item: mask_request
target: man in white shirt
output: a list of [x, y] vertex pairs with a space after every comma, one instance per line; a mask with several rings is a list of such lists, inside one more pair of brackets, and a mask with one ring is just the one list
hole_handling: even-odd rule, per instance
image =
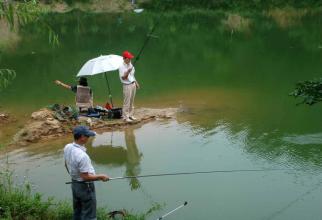
[[96, 198], [95, 187], [93, 181], [101, 180], [105, 182], [109, 180], [109, 176], [102, 174], [95, 174], [95, 171], [91, 163], [91, 158], [87, 155], [85, 145], [90, 137], [95, 136], [95, 132], [91, 131], [85, 126], [76, 126], [73, 131], [74, 138], [74, 142], [66, 145], [64, 151], [65, 166], [67, 170], [71, 177], [72, 181], [73, 208], [74, 212], [73, 216], [73, 220], [96, 220]]
[[137, 91], [135, 90], [140, 88], [139, 84], [136, 80], [135, 75], [134, 77], [135, 72], [135, 69], [131, 62], [131, 59], [135, 57], [129, 52], [124, 50], [123, 54], [123, 58], [124, 62], [123, 63], [120, 67], [119, 70], [119, 74], [121, 82], [123, 85], [123, 93], [124, 99], [123, 104], [123, 108], [122, 112], [123, 118], [126, 122], [130, 122], [137, 119], [134, 116], [134, 100], [136, 92]]

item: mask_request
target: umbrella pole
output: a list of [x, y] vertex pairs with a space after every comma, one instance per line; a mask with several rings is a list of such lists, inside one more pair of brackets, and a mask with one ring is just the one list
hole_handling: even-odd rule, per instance
[[112, 108], [114, 106], [113, 103], [111, 91], [108, 79], [106, 73], [107, 72], [104, 73], [107, 85], [109, 94], [109, 98], [111, 102]]

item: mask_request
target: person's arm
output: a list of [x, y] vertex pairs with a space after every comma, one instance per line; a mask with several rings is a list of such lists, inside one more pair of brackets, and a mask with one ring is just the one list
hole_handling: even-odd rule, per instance
[[107, 175], [101, 174], [95, 175], [90, 173], [90, 160], [88, 156], [84, 156], [79, 162], [79, 166], [80, 176], [84, 181], [95, 181], [99, 180], [104, 181], [104, 182], [109, 180], [109, 178]]
[[138, 82], [136, 81], [135, 80], [136, 88], [139, 89], [140, 89], [140, 86]]
[[109, 180], [109, 176], [108, 176], [104, 174], [99, 174], [97, 175], [91, 174], [87, 172], [88, 173], [81, 173], [80, 176], [84, 181], [95, 181], [100, 180], [105, 182]]
[[129, 77], [128, 76], [131, 72], [133, 68], [132, 66], [131, 68], [130, 68], [126, 71], [125, 72], [122, 77], [123, 80], [125, 80]]
[[65, 159], [65, 167], [68, 173], [69, 175], [70, 173]]
[[70, 90], [71, 90], [71, 86], [63, 83], [60, 81], [58, 80], [53, 81], [58, 85]]

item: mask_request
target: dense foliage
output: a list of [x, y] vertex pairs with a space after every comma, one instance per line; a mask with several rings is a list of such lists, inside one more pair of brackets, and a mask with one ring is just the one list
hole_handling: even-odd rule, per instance
[[40, 7], [39, 3], [35, 0], [25, 1], [21, 3], [17, 3], [10, 1], [0, 0], [0, 20], [3, 20], [8, 23], [11, 29], [18, 29], [28, 24], [37, 22], [37, 24], [41, 26], [49, 35], [49, 43], [54, 46], [59, 44], [58, 36], [49, 24], [44, 20], [42, 16], [46, 11]]
[[[67, 4], [71, 5], [75, 3], [87, 3], [91, 1], [89, 0], [62, 0], [62, 1], [67, 3]], [[41, 2], [43, 2], [47, 4], [55, 3], [56, 2], [61, 2], [58, 0], [44, 0]]]
[[[16, 184], [13, 180], [13, 173], [6, 168], [4, 168], [0, 173], [0, 219], [15, 219], [19, 220], [26, 219], [38, 219], [57, 220], [61, 220], [72, 219], [72, 208], [71, 203], [64, 201], [56, 201], [52, 198], [45, 199], [41, 194], [37, 193], [33, 193], [33, 186], [29, 182], [25, 180], [22, 184]], [[135, 215], [128, 213], [124, 220], [143, 220], [150, 214], [155, 211], [160, 209], [160, 205], [154, 204], [145, 214]], [[107, 214], [107, 210], [103, 208], [99, 208], [97, 214], [97, 220], [106, 220], [110, 219]]]
[[[0, 164], [0, 220], [27, 220], [36, 219], [61, 220], [72, 219], [73, 211], [71, 202], [67, 201], [56, 201], [53, 197], [45, 198], [39, 193], [35, 191], [36, 186], [31, 184], [25, 176], [22, 182], [17, 183], [16, 176], [14, 179], [14, 173], [10, 168], [8, 159], [2, 164]], [[151, 208], [144, 213], [140, 214], [132, 214], [124, 210], [126, 213], [124, 220], [144, 220], [152, 213], [162, 208], [160, 204], [154, 203]], [[106, 208], [98, 208], [97, 213], [97, 220], [107, 220], [111, 219]]]
[[296, 98], [302, 98], [302, 101], [298, 104], [301, 104], [306, 103], [304, 104], [312, 105], [322, 101], [322, 78], [318, 79], [306, 81], [305, 81], [297, 83], [296, 88], [290, 95], [295, 97]]
[[16, 72], [14, 70], [6, 69], [0, 69], [0, 92], [3, 88], [4, 90], [16, 76]]
[[305, 0], [300, 1], [296, 0], [149, 0], [142, 2], [142, 6], [156, 9], [160, 9], [160, 7], [164, 7], [168, 9], [183, 9], [188, 7], [191, 8], [199, 8], [216, 9], [220, 8], [221, 9], [236, 9], [243, 8], [254, 9], [258, 9], [276, 7], [290, 6], [299, 7], [314, 7], [322, 5], [322, 0]]
[[[37, 23], [48, 35], [48, 40], [50, 45], [55, 46], [59, 44], [58, 36], [52, 28], [42, 17], [45, 12], [39, 5], [39, 3], [35, 0], [19, 2], [8, 1], [4, 0], [0, 0], [0, 21], [6, 22], [11, 31], [15, 30], [19, 31], [19, 29], [31, 23]], [[7, 87], [12, 80], [16, 77], [16, 71], [9, 69], [0, 69], [0, 91]]]

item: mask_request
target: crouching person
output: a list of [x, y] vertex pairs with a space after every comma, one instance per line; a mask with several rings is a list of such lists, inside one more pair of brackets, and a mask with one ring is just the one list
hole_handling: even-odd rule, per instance
[[85, 145], [88, 141], [90, 137], [95, 136], [95, 133], [84, 126], [78, 126], [73, 129], [74, 142], [66, 145], [64, 151], [65, 166], [72, 179], [72, 186], [71, 184], [73, 199], [73, 211], [74, 209], [73, 218], [75, 220], [96, 220], [96, 195], [95, 190], [94, 181], [100, 180], [105, 182], [109, 180], [109, 176], [102, 174], [96, 174], [91, 162], [90, 158], [86, 152], [86, 148]]
[[70, 90], [76, 94], [75, 98], [76, 104], [76, 106], [80, 112], [85, 111], [91, 110], [93, 107], [93, 94], [92, 90], [88, 85], [87, 78], [83, 77], [80, 77], [78, 83], [80, 84], [76, 85], [68, 85], [58, 80], [55, 81], [56, 84], [65, 88], [69, 90]]

